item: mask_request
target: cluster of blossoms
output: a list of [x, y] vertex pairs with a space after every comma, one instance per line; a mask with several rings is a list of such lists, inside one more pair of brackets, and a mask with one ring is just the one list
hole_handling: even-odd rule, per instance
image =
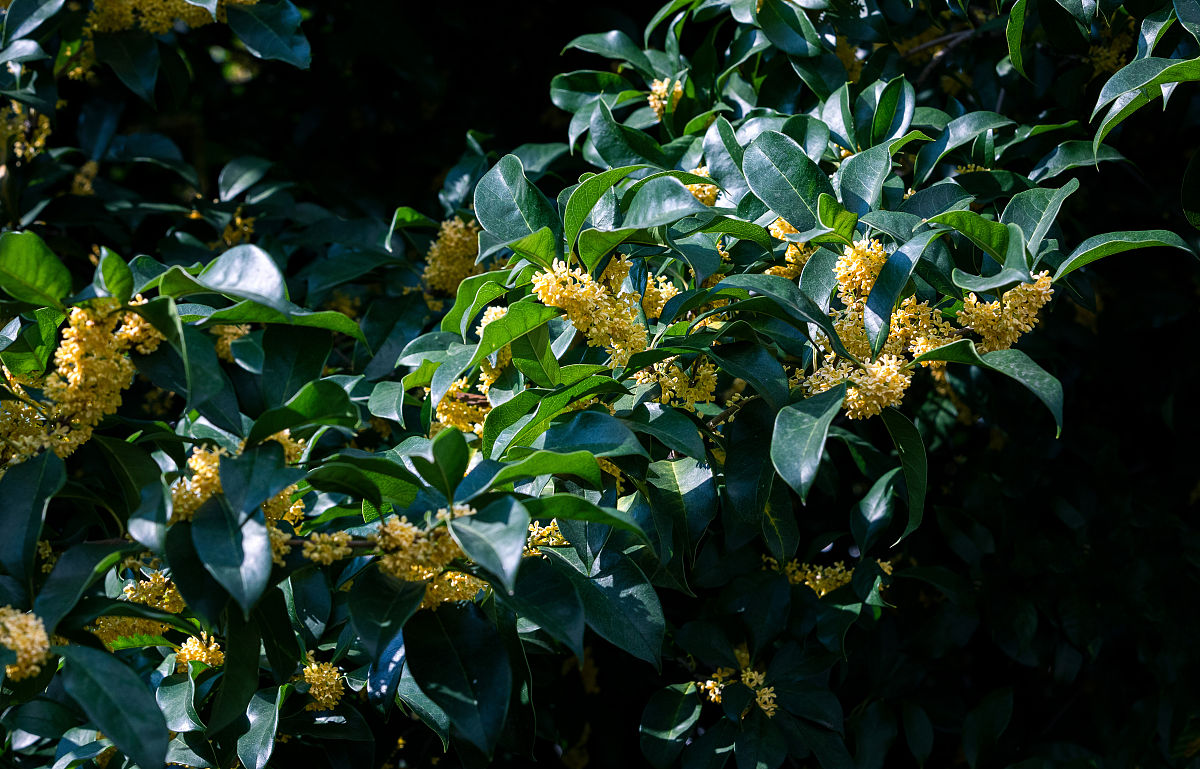
[[1003, 293], [998, 301], [980, 302], [974, 293], [969, 294], [957, 316], [959, 324], [979, 334], [983, 341], [977, 346], [981, 352], [1009, 349], [1023, 333], [1031, 331], [1037, 321], [1037, 314], [1049, 301], [1053, 294], [1050, 275], [1046, 270], [1035, 276], [1035, 282], [1030, 284], [1023, 283]]
[[[781, 565], [776, 559], [769, 556], [763, 556], [764, 569], [778, 572], [784, 575], [792, 585], [805, 584], [821, 597], [851, 582], [854, 570], [847, 570], [845, 563], [840, 560], [828, 566], [822, 566], [799, 562], [796, 558]], [[876, 561], [885, 574], [892, 574], [892, 563], [880, 560]]]
[[[158, 36], [171, 31], [177, 20], [193, 28], [203, 26], [214, 20], [211, 14], [202, 6], [190, 3], [185, 0], [94, 0], [92, 9], [88, 17], [88, 23], [92, 31], [105, 33], [139, 29]], [[220, 0], [217, 6], [217, 21], [225, 22], [226, 8], [230, 5], [254, 5], [258, 0]]]
[[[185, 608], [185, 604], [175, 585], [160, 572], [155, 572], [146, 580], [133, 581], [123, 588], [123, 600], [176, 615]], [[119, 638], [135, 636], [159, 636], [169, 628], [167, 624], [147, 618], [119, 616], [101, 616], [96, 619], [90, 631], [109, 647]]]
[[[648, 101], [658, 120], [661, 121], [669, 108], [672, 112], [684, 93], [682, 81], [674, 80], [673, 87], [671, 79], [656, 79], [651, 82], [651, 86]], [[670, 90], [670, 107], [667, 106], [669, 88]]]
[[[941, 311], [910, 295], [891, 314], [888, 337], [878, 356], [873, 358], [864, 323], [865, 308], [872, 289], [889, 255], [877, 240], [861, 240], [845, 248], [833, 268], [841, 307], [831, 312], [835, 332], [853, 359], [840, 358], [829, 349], [828, 340], [818, 340], [825, 357], [820, 366], [806, 378], [802, 373], [792, 379], [792, 385], [802, 387], [808, 395], [821, 393], [843, 382], [850, 384], [843, 407], [850, 419], [863, 419], [879, 414], [885, 407], [899, 405], [912, 379], [910, 356], [916, 357], [962, 338], [962, 329], [972, 330], [983, 339], [978, 348], [984, 352], [1010, 347], [1022, 333], [1032, 330], [1038, 312], [1053, 294], [1048, 273], [1040, 273], [1034, 283], [1020, 285], [1004, 293], [998, 301], [982, 302], [972, 293], [956, 316], [961, 330], [946, 320]], [[944, 364], [922, 362], [938, 370]]]
[[435, 434], [448, 427], [453, 427], [461, 432], [482, 435], [483, 424], [490, 409], [485, 395], [469, 392], [471, 383], [465, 378], [461, 378], [451, 384], [446, 393], [434, 409], [434, 422], [430, 433]]
[[560, 547], [569, 545], [569, 542], [559, 529], [557, 520], [553, 520], [547, 525], [543, 525], [533, 520], [528, 527], [529, 534], [523, 555], [527, 556], [540, 555], [540, 547]]
[[[90, 439], [95, 428], [104, 417], [115, 412], [122, 402], [121, 392], [131, 384], [135, 369], [128, 356], [130, 349], [146, 355], [157, 347], [164, 338], [136, 312], [122, 310], [117, 299], [99, 299], [86, 308], [78, 307], [70, 310], [67, 327], [54, 356], [55, 368], [40, 385], [45, 402], [39, 404], [25, 392], [25, 385], [6, 368], [3, 372], [8, 389], [15, 397], [0, 402], [0, 469], [23, 461], [47, 449], [65, 458]], [[139, 295], [132, 304], [144, 303]]]
[[[816, 252], [816, 247], [805, 243], [798, 243], [789, 241], [785, 253], [785, 263], [781, 265], [774, 265], [766, 270], [766, 274], [782, 276], [794, 281], [799, 278], [807, 261]], [[796, 234], [797, 230], [792, 225], [782, 218], [778, 218], [768, 228], [771, 235], [775, 238], [781, 240], [787, 240], [787, 234]]]
[[307, 655], [307, 663], [303, 669], [302, 675], [303, 679], [309, 686], [309, 694], [314, 700], [305, 707], [309, 710], [330, 710], [337, 706], [345, 691], [345, 687], [341, 669], [331, 663], [325, 662], [316, 662], [311, 651]]
[[307, 559], [320, 564], [329, 565], [335, 561], [349, 557], [353, 552], [350, 542], [350, 535], [344, 531], [328, 533], [313, 533], [303, 544], [303, 556]]
[[0, 645], [12, 651], [16, 656], [16, 660], [5, 667], [5, 676], [14, 681], [36, 676], [50, 659], [50, 642], [43, 621], [34, 614], [22, 612], [10, 606], [2, 606], [0, 610]]
[[[481, 369], [477, 387], [480, 393], [486, 395], [491, 386], [500, 375], [501, 371], [512, 361], [511, 345], [506, 345], [494, 354], [494, 362], [486, 357], [480, 364]], [[487, 307], [476, 330], [477, 335], [482, 337], [485, 327], [490, 323], [505, 316], [507, 312], [507, 307]]]
[[213, 326], [209, 329], [210, 333], [216, 337], [214, 344], [215, 350], [219, 359], [231, 363], [235, 362], [231, 346], [233, 342], [249, 334], [252, 328], [247, 324], [226, 324]]
[[647, 318], [656, 318], [660, 317], [667, 302], [679, 293], [678, 289], [668, 276], [649, 276], [642, 300], [642, 309]]
[[570, 269], [563, 261], [554, 260], [551, 271], [534, 274], [532, 283], [535, 294], [543, 304], [564, 310], [574, 326], [586, 336], [588, 346], [604, 347], [611, 357], [613, 366], [624, 366], [632, 355], [646, 349], [646, 331], [638, 316], [639, 297], [634, 293], [621, 290], [621, 286], [631, 267], [627, 257], [615, 255], [598, 281], [581, 268]]
[[657, 400], [662, 403], [681, 406], [687, 410], [694, 411], [696, 402], [710, 402], [714, 399], [717, 382], [718, 367], [707, 360], [699, 359], [691, 366], [681, 367], [676, 356], [638, 371], [635, 375], [635, 379], [639, 384], [652, 385], [657, 384], [661, 390]]
[[424, 582], [426, 588], [421, 608], [435, 608], [445, 602], [473, 599], [487, 584], [471, 575], [449, 569], [452, 561], [466, 558], [461, 548], [451, 537], [447, 524], [451, 519], [475, 514], [474, 508], [464, 504], [455, 504], [450, 509], [442, 508], [435, 512], [433, 524], [423, 529], [408, 521], [407, 517], [391, 518], [382, 524], [372, 538], [380, 553], [378, 560], [381, 572], [407, 582]]
[[[454, 296], [462, 280], [481, 271], [477, 263], [479, 226], [473, 221], [466, 221], [457, 216], [441, 224], [438, 236], [428, 252], [422, 278], [429, 291], [444, 295]], [[427, 295], [430, 306], [435, 311], [441, 308], [442, 302]]]
[[1125, 65], [1136, 47], [1137, 37], [1134, 17], [1126, 17], [1125, 24], [1119, 29], [1114, 25], [1103, 28], [1100, 33], [1100, 40], [1090, 46], [1086, 59], [1093, 67], [1093, 78], [1113, 74]]
[[254, 234], [256, 217], [243, 217], [243, 209], [240, 205], [236, 210], [234, 216], [226, 226], [219, 240], [210, 244], [210, 248], [222, 250], [244, 243], [248, 243]]
[[8, 145], [12, 164], [19, 165], [29, 161], [44, 149], [52, 129], [49, 117], [20, 102], [14, 100], [0, 110], [0, 146]]
[[177, 671], [187, 670], [189, 662], [196, 661], [201, 662], [211, 667], [219, 667], [224, 665], [224, 654], [218, 642], [214, 639], [210, 639], [207, 633], [202, 633], [200, 637], [189, 637], [185, 643], [179, 648], [176, 654]]
[[[775, 687], [765, 685], [765, 674], [760, 670], [752, 667], [748, 648], [743, 644], [735, 648], [735, 655], [738, 665], [738, 670], [726, 667], [720, 667], [713, 673], [711, 678], [700, 683], [699, 687], [702, 693], [712, 702], [718, 704], [722, 701], [722, 690], [730, 683], [739, 682], [743, 684], [754, 692], [757, 705], [767, 717], [773, 717], [777, 709]], [[741, 714], [744, 719], [748, 711]]]
[[[703, 204], [709, 206], [715, 205], [720, 189], [716, 184], [708, 184], [696, 183], [686, 185], [686, 187], [697, 200]], [[690, 173], [694, 175], [711, 178], [709, 170], [705, 164], [691, 170]]]
[[[187, 473], [171, 484], [172, 506], [171, 523], [192, 519], [198, 509], [222, 489], [220, 474], [220, 459], [229, 453], [222, 447], [208, 448], [197, 444], [186, 463]], [[292, 496], [298, 489], [298, 484], [292, 484], [261, 504], [270, 535], [273, 560], [278, 564], [283, 565], [283, 556], [290, 552], [289, 535], [278, 527], [282, 519], [295, 527], [303, 518], [305, 506], [302, 500], [292, 500]], [[285, 461], [290, 464], [299, 461], [307, 444], [305, 440], [291, 437], [290, 430], [286, 429], [267, 438], [280, 444], [284, 450]]]

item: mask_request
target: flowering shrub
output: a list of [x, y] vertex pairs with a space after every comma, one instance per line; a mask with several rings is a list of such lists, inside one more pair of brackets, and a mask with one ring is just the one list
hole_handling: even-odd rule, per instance
[[[1054, 371], [1071, 371], [1070, 343], [1028, 344], [1064, 297], [1087, 313], [1092, 262], [1139, 248], [1162, 259], [1194, 247], [1172, 229], [1136, 229], [1113, 217], [1103, 233], [1069, 215], [1072, 196], [1122, 155], [1103, 143], [1134, 110], [1195, 74], [1196, 3], [1130, 8], [1019, 0], [1009, 8], [831, 2], [672, 0], [651, 19], [641, 45], [621, 31], [580, 36], [570, 46], [614, 61], [612, 67], [555, 76], [550, 99], [570, 117], [566, 145], [523, 145], [496, 159], [475, 136], [445, 181], [437, 220], [411, 207], [354, 219], [334, 200], [290, 184], [259, 156], [234, 156], [216, 175], [216, 196], [167, 136], [117, 132], [125, 93], [152, 103], [217, 38], [231, 89], [269, 60], [307, 68], [311, 50], [292, 2], [12, 1], [5, 14], [4, 231], [0, 238], [0, 492], [8, 535], [0, 545], [0, 716], [13, 766], [264, 767], [298, 761], [343, 765], [607, 765], [867, 768], [893, 764], [995, 766], [1185, 765], [1200, 753], [1200, 711], [1193, 693], [1145, 699], [1118, 752], [1109, 736], [1128, 725], [1110, 708], [1085, 729], [1036, 731], [1052, 688], [1105, 677], [1107, 645], [1133, 643], [1163, 683], [1197, 671], [1187, 632], [1131, 640], [1108, 630], [1087, 584], [1052, 585], [1044, 595], [997, 586], [988, 558], [1011, 545], [1007, 577], [1033, 582], [1032, 561], [1083, 563], [1085, 516], [1065, 502], [1053, 512], [1074, 534], [1022, 539], [1020, 472], [988, 464], [1009, 430], [1035, 436], [1021, 462], [1046, 458], [1069, 406]], [[83, 100], [73, 144], [59, 144], [57, 82]], [[1180, 171], [1184, 215], [1196, 213], [1195, 172]], [[1100, 79], [1096, 110], [1115, 104], [1094, 129], [1085, 124]]]

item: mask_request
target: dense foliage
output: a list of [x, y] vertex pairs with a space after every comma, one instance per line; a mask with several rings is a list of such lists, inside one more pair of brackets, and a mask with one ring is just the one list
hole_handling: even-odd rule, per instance
[[[1072, 419], [1072, 392], [1143, 424], [1188, 413], [1193, 361], [1159, 373], [1139, 360], [1177, 361], [1182, 348], [1167, 333], [1194, 303], [1162, 279], [1191, 280], [1200, 206], [1200, 161], [1179, 162], [1200, 112], [1183, 94], [1200, 75], [1198, 3], [1018, 1], [1010, 7], [832, 0], [672, 0], [636, 40], [624, 31], [579, 36], [567, 47], [603, 67], [558, 74], [549, 85], [568, 141], [523, 143], [500, 155], [475, 131], [430, 204], [381, 208], [381, 186], [327, 161], [271, 163], [286, 141], [209, 145], [197, 126], [269, 124], [291, 99], [339, 88], [356, 63], [389, 54], [377, 32], [347, 38], [337, 9], [302, 12], [286, 0], [12, 0], [4, 16], [0, 274], [0, 497], [8, 535], [0, 545], [0, 710], [6, 766], [261, 767], [299, 761], [324, 765], [671, 766], [1196, 766], [1200, 761], [1195, 615], [1175, 599], [1199, 587], [1200, 539], [1171, 483], [1193, 471], [1186, 455], [1130, 457], [1119, 425]], [[1128, 126], [1152, 126], [1172, 162], [1137, 195], [1111, 191], [1130, 177]], [[346, 80], [348, 135], [379, 142], [382, 94]], [[1124, 404], [1121, 378], [1170, 382], [1170, 399]], [[1116, 280], [1097, 292], [1093, 261], [1132, 250]], [[331, 130], [316, 117], [289, 127], [298, 143]], [[1133, 495], [1114, 481], [1133, 464], [1148, 482]], [[1092, 331], [1120, 327], [1140, 348], [1123, 347]], [[322, 72], [320, 51], [336, 51], [343, 68]], [[1138, 108], [1170, 98], [1168, 119]]]

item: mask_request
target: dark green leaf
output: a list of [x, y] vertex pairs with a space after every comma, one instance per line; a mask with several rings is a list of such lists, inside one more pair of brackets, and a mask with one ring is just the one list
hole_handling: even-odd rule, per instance
[[471, 560], [496, 577], [510, 594], [514, 591], [517, 575], [529, 531], [530, 516], [522, 504], [513, 497], [505, 496], [472, 515], [459, 517], [450, 521], [448, 525], [452, 536]]
[[895, 478], [902, 468], [894, 468], [876, 480], [866, 495], [856, 506], [851, 517], [851, 529], [856, 542], [861, 552], [866, 553], [886, 530], [892, 518], [893, 492]]
[[261, 510], [234, 512], [223, 497], [215, 497], [198, 510], [192, 524], [192, 541], [204, 567], [229, 593], [247, 614], [267, 587], [272, 561], [270, 542], [266, 525]]
[[506, 155], [481, 179], [476, 187], [474, 197], [475, 210], [480, 224], [489, 232], [505, 242], [514, 240], [530, 235], [547, 226], [555, 233], [561, 233], [561, 225], [550, 201], [533, 185], [526, 179], [521, 161], [514, 155]]
[[120, 559], [120, 554], [132, 547], [132, 543], [124, 545], [82, 543], [71, 547], [58, 558], [50, 575], [40, 590], [34, 603], [34, 611], [42, 620], [48, 633], [53, 633], [61, 619], [73, 609], [79, 599], [90, 585]]
[[159, 684], [155, 692], [155, 698], [169, 730], [176, 732], [186, 732], [199, 731], [205, 728], [195, 707], [195, 698], [196, 692], [195, 681], [190, 671], [182, 671], [167, 676]]
[[698, 201], [679, 179], [668, 176], [662, 176], [651, 179], [639, 187], [634, 195], [621, 227], [647, 229], [664, 225], [672, 224], [689, 215], [710, 213], [711, 209]]
[[0, 544], [0, 562], [9, 575], [24, 583], [31, 577], [37, 542], [40, 538], [49, 500], [65, 485], [66, 475], [63, 461], [50, 450], [9, 468], [0, 479], [0, 499], [5, 500], [1, 516], [6, 534]]
[[743, 159], [743, 168], [748, 184], [756, 196], [797, 230], [802, 232], [818, 227], [817, 205], [820, 194], [834, 192], [826, 176], [793, 139], [774, 131], [764, 131], [746, 148]]
[[245, 769], [265, 769], [274, 749], [280, 712], [289, 687], [285, 685], [261, 690], [255, 693], [250, 702], [245, 715], [249, 722], [249, 729], [237, 739], [237, 755]]
[[776, 416], [771, 446], [771, 461], [778, 473], [804, 501], [815, 479], [821, 460], [830, 424], [841, 408], [846, 392], [846, 386], [841, 384], [826, 391], [787, 406], [780, 410]]
[[528, 559], [521, 565], [512, 595], [499, 594], [500, 600], [511, 607], [521, 616], [537, 624], [550, 635], [563, 643], [581, 660], [584, 655], [583, 643], [585, 626], [583, 605], [572, 582], [546, 559], [537, 557]]
[[160, 64], [160, 58], [157, 40], [152, 36], [139, 31], [121, 31], [94, 35], [95, 56], [98, 62], [108, 64], [126, 86], [135, 94], [150, 104], [154, 104], [154, 92]]
[[317, 380], [308, 383], [283, 406], [266, 411], [254, 422], [246, 441], [246, 446], [252, 446], [285, 429], [293, 429], [302, 425], [325, 424], [352, 427], [358, 424], [358, 411], [343, 388], [329, 380]]
[[283, 446], [274, 440], [250, 448], [235, 456], [226, 455], [220, 458], [220, 476], [226, 501], [235, 513], [250, 514], [263, 503], [284, 489], [300, 480], [305, 474], [303, 470], [286, 466]]
[[65, 5], [65, 0], [13, 0], [6, 10], [3, 29], [3, 45], [6, 49], [14, 42], [26, 37], [36, 30], [47, 20], [54, 16]]
[[225, 203], [234, 199], [265, 177], [267, 172], [273, 164], [268, 160], [254, 156], [240, 156], [232, 160], [223, 167], [218, 177], [218, 189], [220, 200]]
[[1169, 247], [1184, 250], [1194, 254], [1190, 246], [1175, 233], [1165, 230], [1148, 230], [1144, 231], [1125, 231], [1102, 234], [1089, 238], [1079, 245], [1059, 266], [1053, 278], [1056, 282], [1071, 272], [1106, 256], [1131, 250], [1150, 247]]
[[925, 230], [908, 241], [889, 256], [868, 296], [863, 318], [872, 354], [877, 356], [885, 345], [890, 329], [890, 321], [892, 313], [917, 264], [928, 247], [935, 239], [945, 234], [945, 230]]
[[694, 683], [671, 685], [654, 693], [646, 704], [639, 729], [639, 737], [642, 753], [652, 766], [661, 769], [672, 765], [683, 749], [688, 735], [699, 718], [701, 710], [701, 701]]
[[302, 17], [300, 12], [290, 0], [277, 0], [273, 2], [263, 2], [252, 5], [232, 5], [226, 9], [229, 26], [251, 53], [261, 59], [280, 60], [306, 70], [311, 62], [311, 48], [300, 27]]
[[905, 538], [919, 527], [923, 514], [923, 508], [927, 487], [928, 463], [921, 434], [913, 424], [896, 408], [887, 408], [881, 413], [881, 417], [895, 444], [901, 463], [908, 495], [909, 518], [905, 528], [899, 539]]
[[80, 706], [94, 724], [125, 754], [142, 769], [161, 769], [165, 765], [168, 737], [168, 728], [152, 694], [137, 674], [111, 654], [80, 645], [53, 648], [66, 661], [62, 681], [67, 692]]

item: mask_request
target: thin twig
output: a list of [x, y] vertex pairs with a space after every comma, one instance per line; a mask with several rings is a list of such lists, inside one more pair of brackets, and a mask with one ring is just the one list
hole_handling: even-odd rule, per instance
[[758, 395], [753, 395], [730, 406], [719, 414], [707, 422], [707, 426], [711, 429], [715, 429], [719, 425], [727, 420], [747, 404], [762, 397]]

